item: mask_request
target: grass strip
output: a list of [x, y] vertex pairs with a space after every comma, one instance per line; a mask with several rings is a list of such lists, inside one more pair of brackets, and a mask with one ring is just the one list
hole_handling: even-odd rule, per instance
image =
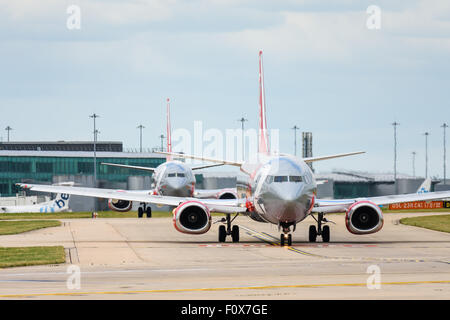
[[37, 265], [56, 264], [65, 263], [65, 252], [63, 246], [38, 246], [36, 247], [0, 247], [0, 268]]
[[0, 221], [0, 235], [6, 235], [17, 234], [30, 231], [44, 228], [60, 226], [62, 222], [54, 220], [41, 220], [37, 221]]
[[400, 219], [400, 223], [407, 225], [419, 227], [433, 230], [438, 231], [450, 233], [450, 214], [448, 215], [440, 215], [426, 216], [416, 217], [404, 218]]

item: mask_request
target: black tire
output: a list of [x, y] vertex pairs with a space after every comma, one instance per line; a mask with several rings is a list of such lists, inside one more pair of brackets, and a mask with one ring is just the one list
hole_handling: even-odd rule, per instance
[[329, 226], [324, 226], [322, 229], [322, 241], [325, 242], [329, 242], [330, 240], [330, 230]]
[[315, 226], [313, 225], [312, 224], [309, 228], [309, 242], [316, 242], [317, 235], [317, 231]]
[[142, 207], [139, 207], [138, 210], [138, 218], [142, 218], [143, 216], [143, 211]]
[[232, 227], [232, 232], [231, 237], [232, 235], [232, 241], [236, 243], [239, 242], [239, 227], [236, 225]]
[[288, 234], [287, 245], [290, 246], [292, 245], [292, 234]]
[[147, 207], [146, 210], [146, 214], [147, 218], [151, 218], [152, 216], [152, 211], [151, 207]]
[[281, 234], [280, 237], [280, 246], [284, 246], [285, 244], [285, 238], [284, 234]]
[[225, 242], [226, 236], [226, 229], [224, 225], [220, 225], [218, 231], [218, 241], [221, 242]]

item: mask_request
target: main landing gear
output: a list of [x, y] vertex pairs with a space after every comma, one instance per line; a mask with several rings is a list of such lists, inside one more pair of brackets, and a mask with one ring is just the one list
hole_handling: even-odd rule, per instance
[[292, 244], [292, 235], [290, 232], [290, 226], [293, 225], [293, 231], [295, 231], [295, 229], [296, 225], [292, 223], [281, 223], [279, 224], [279, 228], [281, 227], [283, 230], [283, 234], [280, 235], [280, 246], [286, 246], [284, 245], [291, 246]]
[[323, 213], [319, 213], [318, 215], [318, 219], [316, 219], [313, 215], [312, 217], [316, 220], [318, 225], [317, 228], [313, 225], [310, 225], [309, 230], [309, 241], [312, 242], [316, 242], [316, 240], [317, 236], [321, 236], [323, 242], [329, 242], [330, 240], [330, 230], [329, 226], [326, 225], [322, 227], [322, 222], [329, 222], [328, 220], [323, 217]]
[[234, 220], [239, 214], [238, 212], [233, 218], [232, 220], [230, 214], [226, 214], [226, 218], [222, 218], [219, 222], [226, 222], [226, 226], [224, 225], [220, 225], [219, 227], [218, 234], [218, 238], [219, 242], [225, 242], [227, 236], [231, 234], [232, 242], [238, 243], [239, 241], [239, 227], [236, 225], [232, 226], [231, 224]]
[[147, 218], [151, 218], [152, 214], [152, 210], [150, 206], [146, 206], [148, 205], [145, 203], [141, 203], [140, 207], [138, 209], [138, 218], [142, 218], [145, 212]]

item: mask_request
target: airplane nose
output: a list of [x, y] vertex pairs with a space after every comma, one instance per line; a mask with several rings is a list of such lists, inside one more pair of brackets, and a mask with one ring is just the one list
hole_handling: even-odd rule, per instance
[[175, 190], [179, 190], [184, 188], [185, 186], [184, 180], [182, 179], [173, 179], [172, 181], [168, 181], [168, 185], [170, 189]]
[[300, 186], [296, 188], [288, 188], [278, 189], [276, 193], [279, 199], [286, 202], [286, 203], [291, 202], [295, 202], [301, 197], [303, 189], [303, 186]]

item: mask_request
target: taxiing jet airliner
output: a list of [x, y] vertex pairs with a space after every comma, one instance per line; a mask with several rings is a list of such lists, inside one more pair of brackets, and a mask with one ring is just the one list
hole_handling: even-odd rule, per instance
[[[236, 188], [215, 189], [209, 190], [195, 189], [196, 180], [193, 171], [211, 167], [221, 166], [223, 164], [213, 164], [190, 167], [181, 161], [173, 160], [170, 154], [165, 157], [167, 161], [155, 168], [119, 164], [105, 163], [101, 163], [104, 165], [153, 172], [152, 181], [152, 190], [128, 191], [143, 194], [148, 194], [165, 196], [188, 197], [205, 198], [228, 199], [237, 199]], [[119, 199], [109, 199], [108, 204], [110, 209], [121, 212], [126, 212], [132, 209], [132, 202], [126, 201], [122, 201]], [[167, 97], [166, 118], [167, 135], [166, 139], [167, 143], [167, 152], [172, 153], [171, 132], [170, 109], [170, 99]], [[142, 202], [138, 210], [138, 217], [142, 217], [145, 211], [147, 217], [151, 217], [151, 208], [146, 202]]]
[[361, 235], [374, 233], [382, 229], [383, 223], [383, 216], [380, 206], [395, 203], [439, 199], [450, 197], [450, 191], [420, 193], [376, 197], [333, 200], [322, 200], [317, 198], [317, 184], [312, 171], [307, 163], [363, 153], [356, 152], [300, 159], [292, 155], [270, 153], [266, 119], [262, 51], [259, 55], [259, 145], [257, 161], [231, 161], [169, 152], [163, 154], [235, 166], [248, 175], [250, 182], [243, 188], [238, 188], [238, 199], [198, 199], [191, 197], [175, 197], [160, 195], [137, 194], [130, 191], [94, 188], [62, 187], [28, 184], [19, 184], [21, 187], [44, 192], [58, 192], [95, 197], [117, 199], [125, 202], [137, 201], [155, 204], [177, 206], [173, 211], [173, 222], [176, 229], [181, 232], [191, 234], [201, 234], [207, 232], [212, 225], [211, 212], [224, 213], [227, 219], [221, 219], [226, 225], [219, 226], [219, 241], [223, 243], [230, 234], [233, 242], [239, 242], [239, 227], [232, 224], [231, 214], [244, 214], [257, 221], [275, 224], [281, 229], [280, 245], [291, 245], [292, 241], [291, 231], [295, 230], [297, 224], [311, 214], [318, 224], [309, 226], [309, 241], [314, 242], [320, 235], [323, 242], [330, 242], [330, 229], [324, 216], [329, 213], [345, 212], [345, 222], [349, 232]]

